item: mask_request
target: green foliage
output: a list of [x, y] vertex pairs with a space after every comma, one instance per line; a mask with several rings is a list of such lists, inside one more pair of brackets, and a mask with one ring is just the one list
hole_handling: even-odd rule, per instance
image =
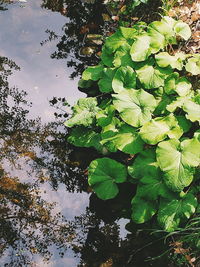
[[190, 216], [194, 213], [197, 206], [197, 201], [193, 194], [189, 193], [183, 197], [178, 199], [165, 200], [161, 200], [158, 215], [158, 220], [161, 226], [165, 229], [170, 232], [176, 230], [178, 227], [181, 221], [185, 221], [190, 218]]
[[195, 138], [191, 139], [186, 139], [181, 142], [177, 139], [173, 139], [159, 143], [156, 151], [158, 164], [161, 169], [164, 173], [164, 179], [168, 187], [175, 191], [180, 191], [186, 187], [192, 182], [194, 173], [195, 171], [194, 167], [198, 167], [200, 160], [200, 142]]
[[89, 172], [89, 177], [88, 182], [89, 184], [97, 194], [98, 197], [104, 200], [113, 198], [118, 194], [119, 190], [117, 185], [118, 183], [122, 183], [126, 181], [127, 174], [126, 167], [122, 164], [116, 161], [109, 158], [101, 158], [91, 162], [88, 170]]
[[65, 122], [65, 125], [68, 127], [72, 127], [78, 125], [88, 126], [92, 124], [94, 120], [96, 114], [99, 110], [99, 108], [97, 106], [97, 102], [96, 98], [95, 98], [89, 97], [91, 98], [85, 98], [79, 99], [78, 103], [73, 107], [73, 115], [70, 119]]
[[[191, 75], [200, 75], [199, 55], [192, 55], [179, 52], [170, 54], [168, 48], [178, 44], [178, 39], [189, 40], [191, 33], [189, 26], [181, 21], [177, 21], [165, 16], [161, 21], [155, 21], [148, 25], [142, 23], [136, 24], [131, 28], [122, 27], [115, 33], [106, 39], [105, 44], [102, 50], [101, 61], [98, 66], [90, 67], [84, 71], [81, 82], [80, 87], [92, 82], [98, 84], [100, 91], [96, 96], [79, 100], [73, 109], [73, 116], [65, 123], [69, 127], [73, 127], [68, 140], [76, 146], [93, 147], [103, 154], [107, 153], [107, 158], [100, 158], [92, 161], [89, 167], [89, 184], [97, 195], [104, 200], [113, 198], [119, 193], [118, 183], [129, 182], [134, 183], [137, 188], [131, 203], [131, 219], [136, 223], [144, 223], [156, 215], [158, 224], [166, 231], [174, 231], [194, 213], [197, 205], [197, 199], [194, 193], [195, 183], [199, 178], [197, 172], [200, 162], [200, 141], [199, 134], [200, 112], [200, 92], [193, 87]], [[127, 158], [123, 162], [117, 157], [120, 163], [108, 157], [120, 152]]]

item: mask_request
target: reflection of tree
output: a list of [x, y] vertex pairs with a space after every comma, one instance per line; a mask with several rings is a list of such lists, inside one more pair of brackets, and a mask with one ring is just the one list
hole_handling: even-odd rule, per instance
[[0, 0], [0, 11], [4, 11], [8, 9], [6, 7], [8, 3], [10, 3], [10, 0]]
[[106, 12], [105, 7], [101, 0], [94, 1], [68, 0], [67, 1], [63, 0], [58, 1], [48, 0], [44, 0], [42, 6], [49, 9], [53, 11], [57, 11], [62, 13], [61, 10], [64, 10], [65, 14], [64, 14], [67, 18], [67, 23], [63, 27], [64, 34], [59, 41], [57, 45], [57, 51], [51, 57], [59, 59], [64, 58], [68, 59], [67, 63], [68, 67], [73, 67], [74, 71], [71, 76], [72, 77], [79, 75], [88, 64], [96, 64], [98, 61], [96, 54], [99, 50], [98, 45], [86, 45], [83, 50], [85, 34], [89, 33], [92, 34], [102, 34], [102, 25], [104, 25], [102, 14]]
[[66, 250], [70, 236], [73, 235], [73, 231], [59, 213], [54, 215], [53, 209], [54, 205], [43, 200], [38, 193], [38, 186], [25, 183], [20, 183], [17, 178], [11, 178], [1, 171], [0, 184], [0, 197], [1, 201], [0, 214], [0, 238], [1, 242], [0, 251], [0, 255], [3, 255], [8, 248], [8, 256], [6, 260], [7, 264], [6, 266], [29, 266], [35, 253], [39, 254], [46, 260], [50, 259], [51, 253], [49, 249], [52, 245], [59, 247], [60, 254]]
[[[43, 200], [40, 193], [40, 184], [46, 181], [56, 187], [60, 181], [66, 182], [66, 188], [70, 191], [75, 191], [82, 187], [83, 182], [79, 176], [80, 172], [78, 168], [75, 168], [68, 158], [69, 151], [66, 141], [66, 133], [63, 131], [59, 122], [42, 125], [39, 119], [28, 119], [28, 104], [25, 99], [26, 93], [14, 88], [9, 88], [8, 77], [14, 70], [19, 69], [15, 63], [4, 57], [0, 57], [0, 160], [0, 238], [1, 242], [0, 249], [0, 256], [7, 255], [5, 262], [8, 261], [6, 266], [27, 266], [31, 265], [33, 254], [42, 255], [44, 259], [48, 259], [51, 255], [50, 247], [53, 246], [58, 247], [61, 254], [65, 251], [73, 235], [73, 228], [69, 224], [62, 216], [54, 210], [54, 204]], [[31, 182], [22, 182], [21, 175]], [[18, 179], [13, 173], [18, 170]]]
[[64, 11], [65, 13], [65, 7], [64, 9], [65, 4], [63, 0], [44, 0], [42, 4], [42, 7], [46, 8], [54, 12], [54, 11], [59, 12], [62, 14]]
[[[42, 181], [46, 179], [52, 182], [53, 186], [56, 188], [59, 182], [66, 182], [66, 186], [68, 191], [72, 192], [80, 189], [86, 179], [80, 176], [81, 171], [77, 166], [79, 162], [74, 163], [69, 160], [69, 155], [70, 151], [66, 139], [66, 132], [64, 129], [63, 123], [58, 121], [42, 125], [40, 119], [28, 119], [27, 101], [25, 100], [26, 92], [21, 92], [16, 88], [9, 88], [7, 77], [11, 72], [11, 68], [17, 69], [17, 66], [11, 61], [9, 61], [5, 58], [1, 58], [0, 94], [0, 136], [1, 140], [0, 145], [1, 149], [0, 160], [12, 167], [25, 170], [29, 173], [34, 173], [36, 177]], [[24, 168], [25, 161], [29, 169]]]

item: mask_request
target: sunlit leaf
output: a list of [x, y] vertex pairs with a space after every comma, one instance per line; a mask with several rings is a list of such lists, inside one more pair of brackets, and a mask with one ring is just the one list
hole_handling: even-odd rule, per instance
[[72, 117], [65, 122], [65, 124], [67, 127], [71, 127], [79, 125], [87, 126], [91, 125], [94, 121], [96, 114], [99, 110], [99, 109], [97, 106], [97, 102], [96, 98], [88, 97], [90, 98], [83, 98], [79, 99], [76, 105], [74, 105], [73, 109], [73, 113]]
[[176, 139], [173, 139], [159, 143], [156, 151], [157, 155], [157, 159], [160, 167], [164, 174], [164, 178], [166, 183], [168, 187], [174, 191], [182, 191], [184, 187], [188, 186], [192, 182], [193, 178], [194, 171], [194, 167], [197, 167], [200, 163], [200, 142], [195, 139], [187, 139], [181, 142]]
[[150, 94], [146, 92], [142, 89], [137, 90], [131, 89], [133, 90], [126, 90], [122, 91], [118, 94], [114, 94], [113, 97], [113, 104], [120, 114], [120, 117], [127, 123], [135, 127], [137, 127], [141, 126], [146, 122], [150, 120], [151, 120], [152, 113], [154, 110], [156, 106], [156, 101], [154, 97]]
[[197, 200], [194, 195], [193, 195], [189, 193], [189, 194], [180, 199], [164, 200], [161, 201], [158, 213], [158, 221], [162, 228], [165, 230], [169, 232], [174, 231], [179, 227], [181, 222], [184, 222], [189, 219], [192, 214], [194, 213], [197, 206]]
[[134, 71], [131, 67], [127, 66], [128, 67], [120, 67], [116, 72], [112, 82], [112, 86], [115, 93], [119, 93], [119, 92], [124, 90], [125, 89], [132, 89], [136, 88], [136, 75]]

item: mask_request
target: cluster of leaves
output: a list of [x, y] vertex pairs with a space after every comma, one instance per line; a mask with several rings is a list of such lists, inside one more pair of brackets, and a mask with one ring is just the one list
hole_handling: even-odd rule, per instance
[[[107, 38], [102, 50], [101, 61], [99, 65], [86, 68], [78, 85], [87, 92], [90, 97], [80, 99], [73, 108], [73, 116], [64, 124], [68, 127], [72, 127], [68, 141], [76, 146], [96, 148], [103, 156], [91, 162], [89, 169], [89, 184], [100, 199], [106, 200], [116, 197], [119, 191], [118, 184], [126, 182], [136, 183], [137, 191], [132, 200], [132, 220], [137, 223], [143, 223], [150, 220], [156, 213], [158, 224], [167, 231], [172, 231], [178, 228], [180, 224], [185, 222], [195, 211], [198, 204], [195, 196], [196, 192], [194, 184], [198, 177], [198, 169], [200, 162], [200, 134], [199, 130], [200, 116], [200, 91], [192, 87], [189, 76], [200, 74], [200, 55], [195, 55], [180, 53], [168, 53], [169, 47], [173, 52], [180, 39], [189, 40], [191, 33], [189, 26], [181, 21], [177, 21], [169, 17], [163, 17], [161, 21], [155, 21], [147, 25], [142, 22], [136, 24], [131, 28], [120, 27], [113, 35]], [[112, 160], [113, 152], [122, 151], [127, 157], [133, 160], [128, 163]]]

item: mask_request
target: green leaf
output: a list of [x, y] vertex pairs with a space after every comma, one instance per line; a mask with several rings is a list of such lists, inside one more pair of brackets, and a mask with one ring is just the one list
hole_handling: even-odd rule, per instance
[[176, 191], [182, 191], [182, 189], [190, 184], [193, 180], [194, 168], [198, 166], [200, 162], [200, 142], [195, 139], [187, 139], [181, 142], [175, 139], [170, 140], [159, 143], [156, 151], [158, 163], [161, 169], [164, 173], [164, 178], [167, 185], [171, 190]]
[[116, 33], [115, 33], [106, 39], [105, 46], [105, 47], [108, 51], [108, 53], [112, 53], [116, 51], [119, 48], [123, 48], [123, 47], [128, 45], [128, 43], [127, 39], [123, 36], [121, 31], [119, 30], [117, 30]]
[[78, 147], [93, 147], [97, 149], [98, 151], [100, 150], [101, 152], [102, 148], [102, 147], [100, 143], [101, 137], [99, 133], [97, 133], [91, 129], [79, 126], [71, 130], [70, 135], [67, 140], [68, 140], [68, 142]]
[[114, 53], [112, 52], [109, 53], [105, 46], [103, 46], [102, 50], [101, 59], [104, 65], [105, 65], [109, 67], [113, 67]]
[[122, 120], [131, 125], [135, 127], [137, 127], [141, 126], [146, 122], [150, 120], [151, 120], [151, 115], [154, 110], [156, 106], [156, 101], [154, 97], [150, 94], [146, 92], [142, 89], [137, 90], [131, 89], [133, 90], [125, 90], [121, 92], [119, 93], [121, 94], [114, 94], [113, 97], [113, 102], [114, 106], [118, 111]]
[[176, 82], [176, 86], [175, 91], [177, 92], [179, 96], [186, 96], [189, 92], [192, 87], [192, 84], [186, 79], [188, 78], [183, 77], [177, 80], [179, 81]]
[[134, 71], [131, 67], [127, 66], [128, 67], [120, 67], [116, 72], [112, 82], [112, 86], [115, 93], [119, 93], [119, 92], [124, 90], [125, 89], [132, 89], [136, 87], [136, 75]]
[[116, 70], [115, 68], [104, 68], [101, 78], [98, 83], [100, 91], [104, 93], [108, 93], [112, 91], [113, 91], [112, 88], [112, 81], [115, 74]]
[[150, 27], [157, 31], [162, 35], [164, 36], [167, 42], [172, 41], [170, 42], [174, 41], [175, 33], [173, 29], [173, 24], [171, 23], [167, 23], [169, 22], [164, 19], [160, 20], [162, 21], [155, 21], [150, 24], [149, 23], [149, 27]]
[[150, 40], [151, 40], [149, 36], [147, 35], [140, 35], [142, 36], [137, 37], [136, 41], [133, 44], [131, 48], [130, 53], [132, 60], [138, 62], [143, 61], [147, 59], [151, 53], [150, 44]]
[[194, 102], [195, 101], [188, 100], [186, 101], [185, 101], [183, 105], [183, 109], [187, 114], [186, 113], [186, 118], [193, 122], [198, 121], [200, 124], [200, 105]]
[[197, 206], [197, 200], [193, 194], [189, 193], [181, 199], [163, 200], [161, 201], [158, 213], [158, 221], [162, 228], [167, 231], [170, 232], [177, 230], [181, 222], [184, 222], [189, 219], [192, 214], [194, 213]]
[[200, 75], [200, 56], [198, 55], [197, 55], [193, 57], [188, 59], [188, 60], [185, 66], [186, 70], [187, 71], [191, 73], [193, 74], [191, 75]]
[[160, 176], [158, 177], [146, 176], [140, 180], [140, 184], [138, 185], [137, 190], [136, 197], [141, 198], [148, 200], [153, 201], [157, 200], [160, 196], [165, 198], [169, 198], [174, 196], [173, 195], [164, 182], [162, 177], [162, 173], [160, 171]]
[[174, 112], [177, 108], [181, 108], [183, 105], [187, 100], [187, 96], [183, 96], [185, 97], [178, 97], [168, 105], [167, 105], [166, 109], [171, 112]]
[[117, 67], [123, 66], [126, 67], [128, 66], [133, 67], [134, 65], [129, 52], [130, 52], [130, 48], [127, 50], [121, 49], [117, 50], [114, 56], [113, 63], [114, 66]]
[[149, 89], [158, 88], [162, 86], [164, 86], [164, 82], [166, 78], [171, 72], [171, 70], [169, 69], [154, 67], [150, 64], [145, 64], [145, 65], [135, 71], [137, 72], [138, 78], [145, 89]]
[[91, 80], [86, 80], [80, 79], [78, 83], [78, 87], [83, 88], [88, 88], [92, 86], [94, 82]]
[[110, 123], [110, 124], [107, 125], [103, 127], [101, 134], [102, 140], [102, 144], [106, 144], [105, 145], [110, 152], [116, 152], [117, 150], [116, 143], [114, 142], [112, 142], [112, 137], [113, 137], [118, 133], [119, 129], [123, 123], [118, 118], [114, 117], [113, 117]]
[[140, 198], [134, 197], [132, 200], [131, 205], [132, 203], [132, 213], [131, 217], [134, 222], [140, 224], [145, 222], [151, 219], [153, 215], [157, 212], [157, 203], [148, 201], [145, 200]]
[[154, 145], [163, 140], [164, 140], [167, 136], [171, 138], [180, 138], [183, 133], [182, 129], [179, 127], [178, 122], [175, 117], [171, 114], [169, 116], [162, 118], [164, 117], [158, 117], [144, 124], [142, 128], [140, 130], [140, 135], [143, 140], [147, 143], [153, 145]]
[[[112, 146], [112, 151], [114, 150], [113, 147], [114, 147], [125, 153], [131, 154], [135, 154], [143, 150], [143, 146], [144, 142], [141, 139], [137, 131], [132, 127], [126, 124], [124, 124], [117, 130], [119, 131], [114, 131], [112, 136], [110, 137], [104, 138], [101, 142], [102, 145], [108, 145], [108, 150], [110, 146], [111, 148]], [[105, 136], [105, 134], [101, 136]]]
[[176, 90], [176, 83], [179, 78], [179, 73], [175, 72], [171, 74], [166, 78], [164, 85], [164, 89], [165, 93], [169, 95], [174, 93]]
[[173, 68], [174, 69], [182, 70], [183, 66], [183, 59], [184, 61], [186, 57], [184, 53], [178, 53], [173, 56], [169, 55], [169, 53], [165, 52], [161, 52], [155, 56], [156, 61], [159, 67], [164, 67], [164, 68], [169, 66]]
[[93, 124], [96, 114], [99, 110], [99, 109], [97, 106], [97, 102], [96, 98], [89, 97], [87, 98], [83, 98], [79, 99], [76, 105], [74, 105], [73, 109], [73, 113], [72, 117], [65, 122], [65, 125], [68, 127], [79, 126], [77, 125], [89, 126]]
[[166, 43], [165, 41], [165, 37], [156, 30], [151, 27], [148, 27], [147, 32], [149, 36], [151, 39], [150, 38], [150, 43], [151, 53], [155, 54], [156, 53], [165, 47]]
[[104, 127], [111, 123], [113, 117], [115, 112], [115, 110], [114, 106], [109, 103], [108, 106], [105, 107], [105, 109], [101, 109], [96, 115], [97, 122], [98, 126]]
[[184, 40], [188, 40], [191, 36], [191, 31], [189, 25], [181, 21], [179, 21], [175, 23], [174, 29], [175, 33], [182, 37]]
[[122, 164], [112, 159], [108, 158], [102, 158], [94, 160], [90, 163], [88, 170], [89, 172], [88, 182], [90, 186], [91, 186], [98, 197], [104, 200], [111, 199], [115, 197], [118, 194], [119, 190], [117, 184], [118, 183], [122, 183], [126, 181], [127, 171], [126, 172], [126, 167]]
[[145, 150], [139, 153], [139, 154], [136, 158], [131, 166], [128, 166], [128, 172], [131, 177], [135, 179], [141, 179], [144, 177], [148, 177], [159, 178], [161, 174], [160, 169], [156, 160], [156, 155], [155, 150], [151, 148], [147, 149], [149, 150]]
[[175, 92], [180, 96], [185, 96], [189, 93], [192, 86], [192, 85], [185, 77], [179, 78], [179, 74], [175, 72], [168, 76], [169, 77], [165, 80], [165, 84], [164, 88], [166, 93], [169, 94], [173, 94]]
[[96, 81], [100, 79], [102, 75], [104, 67], [100, 65], [95, 66], [89, 67], [83, 72], [82, 77], [82, 79], [85, 80], [91, 80]]
[[166, 108], [172, 101], [173, 98], [170, 97], [164, 93], [163, 93], [161, 97], [157, 98], [157, 106], [154, 112], [154, 114], [155, 116], [166, 115], [169, 113]]
[[177, 120], [180, 127], [183, 131], [184, 132], [188, 132], [192, 126], [192, 123], [188, 120], [184, 117], [186, 116], [175, 116], [175, 117]]
[[119, 29], [121, 34], [125, 39], [130, 40], [134, 39], [137, 35], [138, 34], [137, 30], [133, 28], [121, 27]]

